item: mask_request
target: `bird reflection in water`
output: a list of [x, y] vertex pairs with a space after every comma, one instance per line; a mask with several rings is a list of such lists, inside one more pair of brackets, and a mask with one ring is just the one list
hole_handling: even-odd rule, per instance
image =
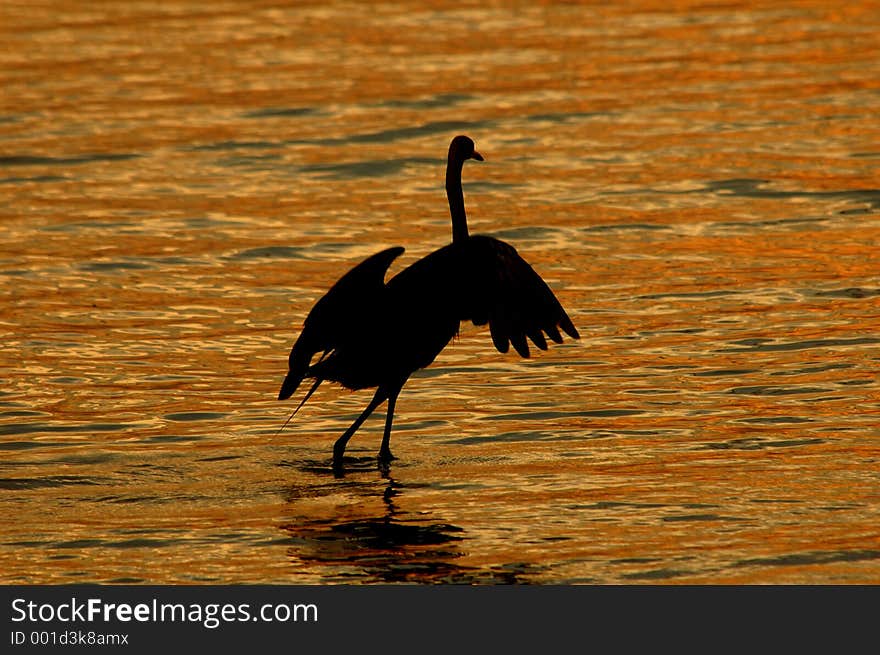
[[280, 401], [291, 397], [305, 377], [315, 380], [291, 418], [325, 380], [336, 382], [352, 390], [376, 387], [376, 392], [363, 412], [333, 445], [333, 470], [341, 474], [345, 449], [350, 438], [381, 403], [388, 402], [384, 432], [378, 456], [381, 468], [391, 462], [390, 435], [397, 396], [413, 372], [428, 366], [459, 331], [460, 322], [471, 320], [476, 326], [488, 324], [495, 348], [506, 354], [511, 344], [521, 357], [530, 357], [527, 338], [540, 349], [547, 350], [547, 337], [558, 343], [563, 342], [560, 330], [576, 340], [580, 335], [550, 288], [509, 243], [484, 235], [469, 235], [461, 181], [462, 166], [466, 160], [484, 161], [469, 136], [456, 136], [449, 146], [446, 177], [446, 188], [452, 222], [453, 242], [421, 259], [384, 283], [384, 277], [391, 263], [405, 250], [401, 247], [389, 248], [368, 258], [345, 274], [313, 307], [289, 356], [289, 369], [279, 393]]
[[[290, 552], [291, 559], [300, 563], [321, 563], [320, 570], [326, 574], [328, 569], [337, 571], [334, 580], [343, 581], [367, 577], [367, 581], [390, 582], [414, 581], [441, 582], [461, 577], [466, 571], [452, 562], [461, 555], [455, 545], [463, 539], [461, 528], [446, 523], [427, 520], [420, 516], [418, 520], [407, 520], [395, 502], [404, 486], [387, 477], [387, 484], [380, 492], [373, 483], [345, 482], [346, 488], [358, 494], [357, 507], [368, 505], [367, 499], [381, 493], [384, 512], [378, 515], [339, 521], [337, 507], [333, 517], [307, 517], [300, 522], [284, 524], [282, 528], [296, 544]], [[320, 490], [314, 488], [296, 487], [289, 490], [288, 500], [292, 502]]]
[[[420, 513], [415, 519], [397, 504], [407, 486], [387, 477], [387, 485], [377, 488], [374, 482], [354, 481], [349, 477], [342, 484], [357, 497], [348, 509], [357, 512], [381, 496], [383, 512], [370, 516], [340, 520], [338, 515], [347, 511], [334, 505], [331, 516], [315, 516], [314, 512], [293, 522], [280, 526], [294, 544], [287, 552], [296, 569], [316, 567], [325, 582], [397, 582], [487, 584], [506, 584], [526, 582], [529, 574], [535, 572], [529, 564], [497, 566], [484, 569], [457, 564], [455, 560], [465, 556], [466, 533], [461, 527], [423, 517]], [[288, 489], [287, 499], [292, 505], [325, 492], [329, 494], [339, 491], [339, 481], [327, 486], [303, 485]]]

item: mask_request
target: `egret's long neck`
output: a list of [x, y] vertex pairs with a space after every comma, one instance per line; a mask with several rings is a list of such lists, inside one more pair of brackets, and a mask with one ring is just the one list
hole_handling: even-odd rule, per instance
[[452, 220], [453, 242], [464, 240], [468, 237], [468, 231], [461, 180], [463, 161], [450, 155], [446, 171], [446, 191]]

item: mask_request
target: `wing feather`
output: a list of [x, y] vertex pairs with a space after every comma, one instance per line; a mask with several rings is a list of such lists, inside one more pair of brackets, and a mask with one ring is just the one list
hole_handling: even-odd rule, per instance
[[517, 352], [522, 358], [530, 358], [530, 353], [528, 344], [524, 335], [518, 332], [511, 335], [511, 342]]
[[509, 339], [507, 335], [502, 332], [501, 324], [499, 321], [490, 322], [490, 331], [493, 342], [497, 350], [502, 353], [508, 352], [509, 348]]
[[548, 350], [548, 345], [544, 336], [540, 328], [530, 330], [527, 335], [532, 342], [541, 350]]
[[469, 239], [463, 260], [464, 276], [460, 283], [463, 290], [461, 312], [461, 320], [471, 320], [477, 325], [489, 323], [493, 343], [499, 352], [506, 353], [511, 345], [524, 359], [530, 356], [527, 338], [539, 349], [546, 350], [548, 346], [544, 333], [554, 342], [562, 343], [561, 331], [577, 340], [579, 335], [571, 320], [547, 284], [511, 245], [492, 237], [476, 235]]
[[317, 301], [304, 322], [302, 330], [289, 355], [289, 370], [279, 393], [279, 399], [283, 400], [291, 396], [307, 374], [313, 356], [320, 351], [326, 354], [347, 338], [366, 312], [374, 311], [385, 288], [384, 276], [394, 259], [404, 252], [403, 247], [393, 247], [374, 254], [355, 266], [339, 279], [322, 298]]

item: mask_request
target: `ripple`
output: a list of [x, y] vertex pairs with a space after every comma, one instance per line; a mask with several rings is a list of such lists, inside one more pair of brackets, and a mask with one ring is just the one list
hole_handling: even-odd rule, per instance
[[164, 418], [171, 421], [180, 422], [187, 422], [219, 419], [228, 416], [228, 413], [209, 412], [178, 412], [164, 415]]
[[59, 232], [70, 233], [79, 232], [85, 230], [103, 230], [110, 231], [123, 230], [131, 226], [130, 222], [114, 220], [94, 220], [90, 221], [71, 221], [58, 224], [42, 226], [40, 229], [45, 232]]
[[[147, 426], [147, 423], [131, 423], [127, 424], [117, 423], [91, 423], [75, 425], [71, 424], [54, 424], [38, 422], [34, 423], [16, 423], [0, 425], [0, 436], [39, 433], [79, 433], [125, 431], [135, 428]], [[29, 445], [24, 446], [12, 447], [13, 442], [0, 442], [0, 449], [36, 448], [40, 447], [66, 444], [38, 441], [36, 442], [24, 442]]]
[[69, 179], [71, 179], [65, 176], [53, 175], [40, 175], [36, 176], [24, 177], [21, 176], [0, 178], [0, 184], [13, 184], [36, 183], [51, 183], [64, 181]]
[[636, 296], [639, 299], [713, 299], [721, 297], [725, 297], [741, 295], [746, 292], [733, 290], [708, 290], [706, 291], [682, 292], [672, 292], [652, 294], [648, 294]]
[[759, 369], [712, 369], [714, 370], [699, 371], [691, 373], [691, 375], [699, 377], [733, 377], [752, 374], [761, 372]]
[[556, 228], [551, 228], [540, 226], [527, 226], [523, 227], [500, 230], [489, 233], [495, 237], [503, 240], [522, 241], [554, 241], [563, 237], [566, 231]]
[[787, 448], [818, 445], [826, 442], [824, 439], [816, 438], [807, 438], [783, 440], [771, 440], [765, 437], [744, 437], [730, 440], [718, 443], [707, 443], [700, 446], [696, 449], [721, 450], [760, 450], [768, 448]]
[[[824, 12], [646, 10], [635, 3], [578, 6], [553, 1], [519, 13], [494, 4], [453, 12], [332, 4], [258, 14], [249, 6], [200, 11], [198, 31], [184, 15], [157, 21], [154, 5], [130, 3], [108, 23], [67, 3], [37, 4], [5, 16], [22, 47], [0, 64], [4, 79], [18, 79], [28, 51], [39, 54], [28, 84], [6, 84], [11, 111], [0, 117], [0, 188], [16, 196], [6, 209], [0, 271], [7, 297], [0, 326], [9, 363], [0, 375], [0, 503], [6, 519], [0, 542], [10, 544], [3, 579], [16, 582], [419, 583], [860, 583], [876, 578], [878, 356], [877, 149], [867, 138], [876, 124], [875, 15], [835, 22]], [[487, 334], [463, 334], [401, 399], [395, 462], [384, 472], [375, 465], [383, 413], [379, 410], [353, 444], [351, 473], [338, 480], [329, 464], [333, 440], [365, 407], [368, 393], [329, 392], [312, 415], [273, 438], [287, 414], [272, 394], [289, 350], [289, 294], [304, 303], [329, 281], [320, 271], [372, 254], [386, 242], [449, 241], [441, 172], [450, 136], [469, 132], [491, 162], [465, 174], [475, 227], [535, 246], [527, 259], [544, 272], [586, 335], [524, 364], [493, 352]], [[368, 217], [370, 207], [401, 221], [379, 225]], [[772, 45], [755, 38], [754, 24], [770, 25]], [[74, 102], [95, 85], [117, 92]], [[240, 56], [231, 66], [223, 46], [233, 41]], [[730, 75], [730, 63], [745, 61], [745, 75]], [[572, 88], [572, 73], [597, 83]], [[217, 80], [208, 94], [191, 80]]]
[[320, 113], [318, 109], [311, 107], [303, 106], [305, 107], [284, 107], [266, 108], [243, 113], [241, 117], [254, 119], [263, 118], [295, 118], [313, 116]]
[[665, 522], [712, 522], [717, 521], [728, 522], [732, 521], [737, 522], [749, 520], [741, 517], [724, 516], [712, 513], [707, 513], [703, 514], [689, 514], [664, 516], [660, 519]]
[[631, 502], [625, 501], [597, 501], [597, 502], [585, 505], [580, 504], [568, 505], [567, 509], [577, 510], [582, 509], [604, 511], [611, 509], [653, 509], [667, 507], [662, 503]]
[[47, 488], [75, 485], [97, 485], [98, 483], [91, 479], [81, 476], [47, 476], [38, 478], [0, 478], [0, 489], [11, 490], [23, 490]]
[[414, 109], [429, 109], [448, 108], [477, 99], [476, 96], [458, 93], [441, 93], [417, 99], [391, 99], [378, 102], [374, 106], [391, 108]]
[[737, 567], [750, 566], [800, 566], [816, 564], [825, 564], [839, 562], [853, 562], [880, 559], [880, 550], [862, 549], [858, 550], [830, 551], [815, 551], [787, 554], [773, 557], [761, 558], [752, 558], [741, 560], [732, 565]]
[[669, 226], [659, 224], [637, 223], [616, 223], [614, 224], [601, 224], [580, 228], [581, 232], [598, 232], [621, 231], [667, 231], [671, 229]]
[[342, 163], [308, 165], [301, 168], [302, 172], [315, 174], [319, 177], [334, 179], [354, 179], [393, 176], [398, 174], [409, 166], [415, 165], [434, 164], [436, 160], [417, 157], [408, 157], [379, 160], [372, 160]]
[[808, 394], [823, 393], [830, 391], [830, 389], [823, 387], [799, 386], [769, 385], [755, 385], [751, 386], [735, 387], [727, 392], [731, 394], [739, 394], [761, 396], [782, 396]]
[[680, 569], [664, 568], [659, 568], [640, 572], [626, 573], [621, 575], [622, 578], [630, 580], [662, 580], [685, 576], [693, 574], [693, 571]]
[[532, 122], [545, 122], [561, 124], [600, 117], [605, 118], [611, 115], [607, 112], [591, 112], [573, 111], [571, 112], [556, 112], [532, 114], [525, 117], [525, 120]]
[[853, 299], [860, 299], [871, 298], [880, 295], [880, 288], [846, 287], [848, 288], [835, 289], [823, 291], [813, 291], [812, 295], [819, 297], [844, 298]]
[[98, 539], [75, 539], [52, 543], [49, 547], [61, 549], [80, 549], [101, 547], [105, 545], [105, 541]]
[[753, 339], [731, 342], [735, 345], [743, 347], [720, 349], [715, 352], [772, 352], [805, 350], [819, 348], [834, 348], [864, 345], [871, 345], [880, 343], [880, 338], [870, 337], [855, 337], [853, 338], [815, 339], [791, 342], [778, 342], [774, 339], [766, 338]]
[[768, 424], [792, 424], [813, 422], [813, 419], [793, 416], [776, 416], [772, 417], [755, 417], [739, 419], [739, 421], [745, 423]]
[[58, 157], [23, 155], [13, 156], [0, 156], [0, 166], [16, 166], [71, 165], [110, 161], [118, 161], [129, 160], [142, 157], [142, 155], [133, 153], [96, 153], [92, 154], [67, 157]]
[[604, 409], [602, 410], [567, 411], [522, 412], [481, 417], [480, 420], [489, 421], [516, 421], [521, 420], [536, 421], [549, 420], [561, 418], [580, 417], [615, 417], [632, 416], [644, 414], [645, 410], [631, 409]]
[[282, 159], [280, 155], [274, 154], [252, 154], [248, 155], [240, 155], [219, 159], [215, 162], [218, 166], [230, 168], [243, 168], [249, 171], [254, 171], [277, 170], [278, 164]]
[[11, 417], [48, 417], [52, 415], [46, 412], [21, 409], [23, 410], [11, 410], [0, 412], [0, 418]]
[[515, 442], [546, 441], [562, 441], [569, 440], [573, 438], [572, 434], [565, 435], [561, 434], [557, 431], [547, 430], [539, 430], [537, 431], [513, 431], [489, 435], [482, 435], [458, 438], [444, 441], [444, 443], [465, 445], [472, 444]]
[[180, 544], [180, 540], [176, 539], [166, 539], [142, 538], [134, 538], [117, 541], [107, 541], [103, 546], [111, 548], [165, 548], [174, 545]]
[[257, 149], [277, 149], [283, 147], [284, 143], [270, 141], [258, 140], [250, 141], [228, 140], [221, 141], [180, 148], [184, 151], [196, 152], [231, 151]]
[[766, 188], [767, 180], [743, 178], [714, 181], [707, 184], [704, 189], [711, 192], [751, 198], [783, 199], [790, 198], [823, 199], [836, 199], [867, 203], [874, 209], [880, 208], [880, 189], [864, 189], [837, 191], [807, 191], [803, 190], [783, 191]]
[[233, 260], [272, 259], [308, 259], [308, 253], [312, 248], [307, 247], [285, 246], [266, 246], [255, 248], [247, 249], [226, 257], [226, 259]]
[[110, 272], [120, 270], [143, 270], [150, 269], [152, 266], [141, 261], [129, 260], [117, 260], [115, 261], [91, 262], [82, 264], [78, 266], [79, 270], [94, 272]]
[[205, 439], [205, 437], [194, 435], [154, 435], [146, 439], [147, 442], [152, 443], [190, 443], [200, 441]]
[[[433, 121], [419, 125], [387, 129], [350, 135], [341, 137], [318, 139], [311, 141], [293, 141], [294, 144], [336, 145], [366, 143], [390, 143], [427, 136], [483, 129], [489, 126], [489, 121], [445, 121]], [[437, 159], [429, 159], [427, 163], [436, 163]]]

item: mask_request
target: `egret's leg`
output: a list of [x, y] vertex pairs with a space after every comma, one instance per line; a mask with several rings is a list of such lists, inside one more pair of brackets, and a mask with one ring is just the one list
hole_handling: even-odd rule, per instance
[[373, 398], [363, 412], [334, 444], [333, 453], [333, 463], [335, 468], [341, 466], [346, 446], [350, 439], [361, 425], [377, 407], [379, 405], [388, 398], [388, 394], [386, 390], [380, 387], [376, 392]]
[[388, 395], [388, 403], [385, 426], [383, 438], [378, 456], [379, 461], [386, 463], [394, 459], [389, 446], [394, 411], [397, 397], [400, 391], [400, 387]]

